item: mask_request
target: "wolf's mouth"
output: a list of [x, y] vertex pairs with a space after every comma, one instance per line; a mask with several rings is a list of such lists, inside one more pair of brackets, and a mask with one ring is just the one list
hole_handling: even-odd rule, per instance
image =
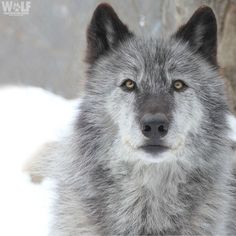
[[169, 148], [165, 146], [159, 145], [143, 145], [145, 146], [141, 146], [140, 149], [144, 150], [146, 152], [153, 154], [157, 154], [167, 151]]

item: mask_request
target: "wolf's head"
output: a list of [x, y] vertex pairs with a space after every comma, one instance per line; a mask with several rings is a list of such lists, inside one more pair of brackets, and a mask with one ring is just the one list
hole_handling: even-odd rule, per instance
[[[221, 139], [226, 128], [225, 115], [228, 108], [225, 101], [222, 82], [218, 75], [216, 54], [217, 48], [217, 30], [216, 21], [213, 11], [208, 7], [201, 7], [193, 15], [188, 22], [167, 40], [161, 40], [137, 37], [124, 25], [110, 6], [106, 4], [100, 4], [94, 13], [87, 32], [87, 55], [86, 59], [89, 64], [88, 77], [86, 83], [84, 104], [82, 110], [87, 115], [81, 118], [80, 126], [88, 134], [95, 129], [97, 138], [109, 133], [111, 138], [118, 143], [122, 144], [122, 148], [131, 153], [135, 153], [136, 157], [145, 158], [156, 161], [162, 159], [167, 153], [179, 156], [188, 150], [189, 145], [208, 145], [212, 140]], [[85, 124], [91, 125], [89, 129]]]

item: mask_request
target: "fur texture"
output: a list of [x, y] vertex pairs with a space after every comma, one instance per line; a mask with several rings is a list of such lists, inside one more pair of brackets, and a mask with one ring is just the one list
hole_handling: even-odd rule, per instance
[[[88, 41], [87, 60], [90, 64], [88, 72], [84, 98], [80, 107], [80, 115], [75, 125], [73, 133], [60, 144], [51, 145], [47, 151], [48, 166], [52, 171], [51, 175], [58, 180], [58, 198], [54, 208], [55, 221], [50, 235], [64, 236], [91, 235], [236, 235], [235, 210], [236, 195], [235, 190], [235, 177], [233, 173], [233, 156], [232, 141], [228, 138], [229, 126], [227, 120], [229, 112], [224, 93], [223, 82], [218, 73], [216, 59], [216, 23], [214, 14], [209, 7], [200, 8], [187, 23], [168, 39], [164, 40], [137, 37], [122, 23], [111, 7], [106, 4], [102, 4], [96, 9], [88, 29]], [[141, 120], [146, 113], [156, 114], [162, 112], [168, 121], [168, 133], [158, 141], [168, 149], [162, 152], [149, 153], [142, 147], [151, 141], [142, 134]], [[124, 90], [124, 82], [128, 79], [134, 81], [136, 88], [132, 91]], [[176, 91], [172, 85], [180, 79], [185, 85], [184, 90]]]

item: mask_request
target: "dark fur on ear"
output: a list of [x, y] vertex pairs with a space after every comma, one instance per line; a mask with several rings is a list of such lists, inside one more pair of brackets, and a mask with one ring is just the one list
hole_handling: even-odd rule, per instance
[[95, 10], [91, 21], [88, 27], [87, 32], [87, 50], [86, 61], [91, 64], [100, 56], [107, 52], [112, 48], [116, 47], [119, 43], [126, 39], [127, 37], [132, 36], [132, 33], [128, 30], [127, 26], [123, 24], [111, 6], [105, 3], [98, 6]]
[[195, 12], [186, 24], [179, 28], [179, 29], [174, 36], [179, 39], [188, 42], [190, 46], [196, 53], [200, 53], [205, 59], [213, 65], [217, 67], [217, 27], [216, 18], [211, 8], [207, 6], [203, 6], [196, 10]]

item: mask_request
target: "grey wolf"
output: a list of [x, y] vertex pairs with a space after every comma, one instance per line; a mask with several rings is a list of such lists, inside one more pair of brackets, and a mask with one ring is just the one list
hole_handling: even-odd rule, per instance
[[236, 235], [236, 200], [235, 167], [233, 143], [228, 134], [230, 129], [228, 119], [230, 113], [225, 95], [223, 81], [218, 73], [217, 54], [217, 26], [215, 16], [212, 10], [206, 6], [199, 8], [188, 21], [166, 40], [135, 36], [118, 17], [114, 10], [108, 4], [101, 4], [96, 9], [87, 30], [87, 49], [86, 60], [89, 65], [84, 96], [81, 103], [79, 116], [70, 135], [59, 143], [53, 143], [46, 148], [42, 160], [46, 161], [44, 174], [57, 180], [57, 198], [54, 208], [54, 220], [50, 235], [64, 236], [89, 235]]

